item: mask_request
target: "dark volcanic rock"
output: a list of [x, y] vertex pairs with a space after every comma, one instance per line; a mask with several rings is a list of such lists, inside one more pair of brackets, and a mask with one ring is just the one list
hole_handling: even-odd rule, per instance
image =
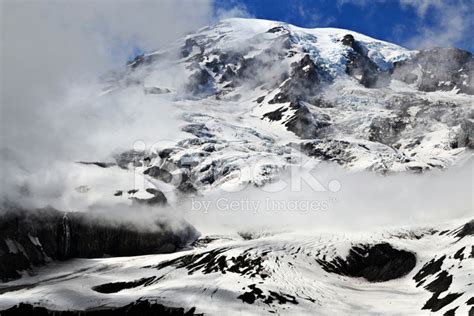
[[368, 140], [385, 144], [390, 146], [397, 141], [400, 133], [404, 130], [408, 123], [403, 117], [393, 117], [387, 118], [377, 117], [372, 120], [370, 125], [369, 134]]
[[181, 50], [181, 56], [185, 58], [189, 56], [190, 55], [192, 51], [194, 46], [195, 46], [199, 47], [198, 43], [193, 39], [191, 38], [187, 39], [186, 39], [185, 43]]
[[271, 121], [279, 121], [282, 119], [283, 115], [286, 111], [286, 109], [282, 107], [274, 111], [266, 113], [262, 116], [265, 118], [267, 118]]
[[443, 263], [446, 258], [446, 255], [443, 256], [437, 259], [433, 259], [424, 265], [413, 278], [417, 283], [417, 287], [423, 284], [428, 277], [435, 276], [434, 280], [423, 287], [434, 294], [430, 298], [424, 305], [422, 309], [429, 309], [434, 312], [438, 311], [455, 300], [464, 293], [451, 293], [443, 294], [441, 298], [440, 297], [442, 292], [447, 292], [452, 282], [453, 277], [446, 271], [442, 269]]
[[53, 260], [63, 260], [73, 258], [88, 258], [108, 256], [125, 256], [172, 252], [197, 238], [197, 232], [191, 226], [184, 224], [182, 230], [178, 232], [174, 232], [164, 224], [157, 223], [157, 231], [139, 229], [136, 225], [121, 223], [107, 225], [105, 221], [86, 213], [66, 213], [51, 209], [43, 209], [28, 211], [21, 209], [7, 208], [5, 213], [0, 218], [0, 280], [5, 281], [20, 277], [22, 271], [30, 271], [33, 266], [41, 265]]
[[172, 181], [173, 177], [173, 176], [169, 171], [164, 169], [157, 166], [152, 166], [144, 171], [144, 174], [163, 181], [167, 183], [169, 183]]
[[293, 147], [300, 150], [309, 156], [320, 159], [329, 161], [333, 161], [343, 165], [348, 162], [351, 162], [354, 158], [350, 152], [351, 143], [343, 140], [327, 139], [323, 140], [315, 140], [303, 142], [300, 144], [292, 144]]
[[111, 167], [116, 165], [115, 163], [111, 162], [89, 162], [79, 161], [78, 163], [86, 165], [94, 165], [102, 168], [106, 168]]
[[305, 139], [317, 138], [321, 129], [329, 126], [330, 124], [327, 117], [322, 117], [318, 120], [316, 115], [309, 110], [307, 106], [300, 102], [295, 103], [291, 102], [288, 108], [281, 107], [274, 111], [266, 113], [262, 116], [272, 121], [279, 121], [283, 119], [283, 114], [289, 111], [293, 112], [292, 116], [288, 120], [282, 123], [287, 127], [288, 130]]
[[147, 94], [164, 94], [172, 92], [170, 90], [166, 88], [154, 87], [144, 87], [144, 93]]
[[457, 147], [466, 147], [472, 149], [474, 149], [474, 120], [472, 119], [466, 119], [461, 123], [460, 128], [460, 130], [457, 139]]
[[230, 249], [223, 247], [197, 254], [186, 255], [170, 260], [162, 262], [152, 268], [162, 269], [171, 266], [180, 269], [184, 268], [188, 270], [188, 274], [192, 274], [198, 271], [204, 274], [217, 273], [225, 274], [230, 272], [251, 278], [260, 277], [258, 278], [264, 279], [269, 276], [264, 264], [264, 258], [256, 256], [248, 251], [245, 251], [236, 256], [229, 257], [225, 255], [225, 252]]
[[313, 138], [317, 138], [320, 130], [321, 129], [330, 125], [327, 121], [323, 120], [316, 120], [316, 119], [313, 113], [311, 113], [307, 106], [306, 106], [301, 103], [293, 104], [293, 103], [289, 106], [294, 110], [296, 110], [294, 114], [285, 124], [287, 126], [288, 130], [293, 132], [302, 138], [309, 139]]
[[416, 264], [416, 257], [413, 253], [403, 250], [394, 249], [389, 243], [383, 243], [374, 245], [353, 247], [350, 251], [349, 255], [344, 259], [338, 257], [330, 262], [325, 261], [321, 259], [316, 259], [325, 271], [353, 277], [362, 277], [372, 282], [377, 282], [386, 281], [402, 277], [412, 270]]
[[129, 289], [138, 287], [142, 286], [146, 286], [153, 283], [156, 279], [156, 277], [149, 277], [147, 278], [143, 278], [138, 280], [127, 282], [118, 282], [102, 284], [94, 287], [92, 289], [97, 292], [106, 294], [115, 293], [125, 289]]
[[174, 148], [166, 148], [162, 150], [161, 150], [158, 155], [161, 159], [165, 159], [169, 157], [176, 149]]
[[474, 94], [474, 80], [473, 76], [474, 70], [474, 58], [471, 53], [455, 48], [435, 48], [420, 51], [413, 59], [394, 63], [394, 65], [392, 77], [399, 80], [409, 83], [416, 83], [419, 90], [428, 92], [433, 91], [444, 91], [458, 89], [460, 93]]
[[39, 315], [44, 316], [98, 316], [100, 315], [113, 316], [137, 315], [144, 316], [149, 315], [176, 316], [180, 316], [203, 315], [195, 313], [195, 308], [192, 308], [186, 312], [184, 308], [168, 307], [159, 303], [146, 300], [139, 300], [121, 307], [104, 307], [96, 309], [83, 311], [77, 310], [66, 310], [62, 311], [58, 310], [52, 310], [42, 307], [21, 303], [6, 310], [0, 311], [0, 315], [5, 316], [35, 316]]
[[274, 27], [268, 30], [267, 33], [277, 33], [286, 32], [284, 33], [288, 32], [288, 30], [282, 26], [276, 26], [278, 27]]
[[319, 85], [321, 81], [318, 71], [318, 68], [309, 55], [305, 55], [301, 61], [292, 64], [292, 70], [289, 78], [283, 85], [280, 92], [271, 100], [270, 99], [269, 104], [278, 103], [292, 102], [296, 103], [301, 100], [305, 101], [318, 93], [320, 88]]
[[271, 68], [280, 61], [280, 56], [274, 53], [281, 50], [281, 47], [277, 46], [274, 51], [265, 51], [254, 57], [241, 59], [240, 66], [235, 72], [235, 80], [231, 81], [233, 86], [238, 86], [244, 84], [249, 84], [253, 86], [258, 86], [264, 84], [271, 86], [278, 84], [287, 77], [287, 73], [283, 72], [276, 76], [271, 80], [263, 74], [271, 71], [276, 72]]
[[439, 298], [439, 293], [435, 293], [426, 303], [423, 307], [422, 309], [429, 309], [434, 312], [438, 311], [458, 298], [464, 294], [462, 293], [449, 293], [444, 296], [445, 297]]
[[271, 306], [275, 301], [280, 305], [284, 304], [289, 303], [297, 305], [298, 303], [295, 296], [287, 294], [280, 292], [278, 293], [270, 290], [266, 296], [263, 291], [255, 285], [257, 284], [252, 284], [248, 286], [249, 291], [245, 292], [241, 295], [237, 297], [244, 302], [249, 304], [253, 304], [257, 300], [261, 301], [267, 305]]
[[118, 166], [123, 169], [128, 169], [129, 164], [130, 164], [134, 167], [141, 167], [143, 164], [143, 159], [145, 158], [146, 154], [143, 152], [131, 150], [129, 150], [116, 155], [114, 157]]
[[[441, 267], [446, 256], [445, 255], [436, 260], [434, 259], [424, 265], [413, 278], [415, 281], [419, 282], [426, 278], [427, 276], [432, 275], [440, 271]], [[422, 284], [418, 283], [418, 286]]]
[[196, 136], [197, 137], [210, 138], [214, 137], [214, 136], [206, 126], [205, 124], [199, 123], [195, 123], [193, 124], [189, 124], [183, 127], [182, 126], [182, 131], [187, 132]]
[[347, 34], [341, 40], [342, 44], [352, 48], [347, 55], [348, 61], [346, 65], [346, 73], [351, 76], [358, 78], [359, 82], [366, 87], [370, 88], [374, 87], [380, 83], [382, 78], [383, 73], [376, 63], [371, 60], [367, 55], [367, 49], [359, 42], [354, 39], [353, 35]]
[[474, 220], [471, 221], [467, 223], [457, 230], [456, 235], [456, 237], [461, 238], [468, 236], [473, 236], [474, 234]]
[[213, 89], [213, 85], [214, 81], [212, 76], [207, 70], [203, 69], [199, 69], [191, 75], [185, 87], [185, 91], [191, 95], [197, 96], [210, 93]]
[[136, 57], [131, 61], [127, 62], [127, 66], [132, 69], [134, 69], [138, 67], [149, 65], [163, 58], [163, 54], [157, 54], [143, 55], [143, 54]]

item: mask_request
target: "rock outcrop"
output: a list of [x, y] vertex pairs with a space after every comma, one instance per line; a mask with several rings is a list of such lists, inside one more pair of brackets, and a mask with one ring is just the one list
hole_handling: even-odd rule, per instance
[[366, 245], [354, 247], [350, 251], [348, 256], [344, 259], [337, 257], [333, 261], [328, 262], [318, 259], [318, 263], [322, 266], [325, 271], [353, 277], [361, 277], [372, 282], [379, 282], [386, 281], [402, 277], [412, 270], [416, 264], [416, 255], [409, 251], [394, 249], [388, 242], [374, 245]]
[[414, 82], [420, 91], [440, 91], [457, 90], [462, 93], [470, 94], [474, 94], [474, 58], [470, 52], [455, 48], [434, 48], [420, 51], [413, 59], [397, 62], [394, 65], [392, 77], [410, 84]]
[[128, 222], [109, 224], [105, 219], [86, 213], [72, 212], [68, 213], [49, 208], [29, 211], [16, 208], [9, 208], [0, 218], [0, 280], [6, 281], [20, 277], [25, 272], [30, 272], [33, 267], [47, 263], [53, 260], [65, 260], [73, 258], [97, 258], [107, 256], [127, 256], [173, 252], [196, 239], [198, 235], [195, 229], [188, 224], [184, 224], [180, 230], [173, 230], [165, 223], [156, 222], [156, 229], [152, 230], [141, 228]]
[[22, 303], [5, 310], [0, 311], [0, 315], [5, 316], [32, 316], [36, 315], [73, 316], [89, 316], [108, 315], [112, 316], [131, 315], [150, 315], [173, 316], [182, 316], [203, 315], [195, 313], [195, 308], [192, 308], [186, 311], [184, 308], [170, 307], [164, 305], [153, 301], [140, 300], [120, 307], [105, 307], [97, 309], [84, 311], [76, 310], [53, 310], [38, 306]]

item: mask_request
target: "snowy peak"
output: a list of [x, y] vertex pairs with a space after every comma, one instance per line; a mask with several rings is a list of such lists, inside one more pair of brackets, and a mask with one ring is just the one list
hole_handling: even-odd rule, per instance
[[[329, 28], [306, 29], [280, 22], [251, 19], [228, 19], [184, 37], [165, 49], [141, 56], [130, 62], [124, 75], [108, 84], [104, 97], [126, 94], [144, 102], [171, 104], [176, 110], [182, 133], [174, 143], [139, 153], [127, 150], [115, 163], [123, 169], [141, 168], [136, 172], [145, 178], [176, 190], [177, 194], [192, 194], [227, 186], [251, 184], [261, 186], [278, 178], [280, 174], [303, 159], [332, 162], [352, 171], [373, 171], [381, 173], [420, 172], [445, 168], [464, 162], [474, 147], [472, 98], [469, 94], [472, 87], [472, 54], [455, 49], [441, 49], [413, 51], [348, 30]], [[249, 165], [257, 170], [251, 174], [245, 171]], [[172, 180], [175, 174], [183, 175], [177, 183]], [[126, 192], [129, 188], [114, 188]], [[142, 187], [143, 194], [151, 195]]]

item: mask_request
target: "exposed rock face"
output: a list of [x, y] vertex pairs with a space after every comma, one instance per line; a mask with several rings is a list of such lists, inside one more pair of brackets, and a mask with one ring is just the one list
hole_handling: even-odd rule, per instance
[[272, 121], [278, 121], [282, 120], [284, 114], [290, 111], [293, 112], [289, 119], [282, 123], [284, 123], [288, 130], [305, 139], [309, 139], [318, 137], [320, 130], [330, 125], [329, 121], [327, 117], [318, 117], [308, 109], [306, 105], [300, 102], [292, 103], [286, 108], [282, 107], [274, 111], [264, 114], [262, 118], [266, 118]]
[[387, 145], [391, 145], [397, 141], [400, 133], [406, 128], [407, 122], [405, 118], [401, 117], [395, 117], [393, 118], [374, 118], [370, 125], [370, 130], [368, 139], [371, 141], [379, 142]]
[[180, 231], [173, 231], [164, 224], [157, 224], [158, 231], [142, 230], [131, 224], [123, 224], [109, 225], [85, 213], [66, 213], [51, 209], [45, 209], [30, 211], [19, 209], [12, 209], [0, 217], [0, 279], [4, 281], [20, 277], [21, 271], [29, 271], [33, 266], [44, 264], [52, 260], [64, 260], [72, 258], [90, 258], [107, 256], [125, 256], [173, 252], [197, 238], [197, 231], [186, 223]]
[[457, 137], [457, 147], [467, 147], [471, 149], [474, 149], [474, 120], [472, 119], [466, 119], [461, 123], [460, 127], [460, 131]]
[[112, 316], [131, 315], [151, 315], [174, 316], [180, 316], [203, 315], [195, 313], [195, 308], [191, 308], [187, 312], [184, 308], [170, 307], [152, 301], [142, 300], [137, 301], [121, 307], [105, 307], [97, 309], [84, 311], [74, 310], [52, 310], [42, 307], [22, 303], [6, 310], [0, 311], [0, 315], [5, 316], [32, 316], [37, 315], [50, 316], [87, 316], [108, 315]]
[[170, 90], [166, 88], [154, 87], [144, 87], [144, 93], [147, 94], [164, 94], [172, 92]]
[[309, 55], [305, 55], [299, 62], [292, 64], [292, 70], [289, 79], [282, 85], [281, 90], [269, 103], [276, 103], [293, 102], [295, 103], [301, 100], [306, 100], [312, 96], [316, 95], [319, 89], [319, 83], [321, 82], [316, 65], [312, 60]]
[[151, 54], [149, 55], [140, 55], [136, 57], [131, 61], [127, 63], [127, 66], [132, 69], [143, 66], [150, 65], [155, 62], [159, 60], [163, 57], [161, 54]]
[[157, 166], [152, 166], [144, 171], [144, 175], [148, 175], [154, 178], [159, 179], [167, 183], [171, 182], [173, 177], [171, 173], [167, 170], [164, 169]]
[[343, 44], [352, 48], [347, 57], [348, 61], [346, 65], [346, 73], [351, 76], [357, 78], [361, 84], [368, 88], [375, 87], [379, 79], [381, 71], [377, 65], [367, 55], [367, 50], [363, 47], [361, 43], [357, 42], [351, 34], [346, 34], [341, 41]]
[[289, 130], [293, 132], [302, 138], [318, 138], [320, 130], [330, 125], [328, 121], [323, 118], [322, 120], [318, 120], [316, 116], [308, 109], [308, 107], [301, 103], [291, 104], [290, 107], [291, 109], [296, 110], [294, 114], [290, 120], [285, 124]]
[[293, 145], [300, 149], [304, 153], [311, 157], [318, 158], [328, 161], [333, 161], [342, 164], [353, 159], [351, 153], [347, 149], [352, 145], [348, 142], [344, 141], [332, 140], [327, 142], [323, 141], [316, 140], [314, 141], [307, 141], [297, 145]]
[[472, 220], [461, 227], [457, 230], [455, 232], [455, 236], [461, 239], [462, 238], [469, 236], [474, 236], [474, 220]]
[[213, 82], [214, 82], [213, 78], [206, 69], [199, 69], [191, 75], [187, 84], [185, 87], [186, 92], [194, 96], [198, 96], [208, 94], [213, 91]]
[[344, 259], [338, 257], [330, 262], [326, 262], [320, 259], [317, 260], [325, 271], [354, 277], [362, 277], [372, 282], [379, 282], [386, 281], [402, 277], [412, 270], [416, 264], [416, 257], [413, 253], [403, 250], [394, 249], [390, 244], [385, 243], [368, 246], [358, 246], [351, 249], [349, 255]]
[[401, 80], [408, 83], [416, 83], [420, 91], [444, 91], [458, 89], [460, 93], [474, 94], [474, 58], [471, 53], [457, 48], [437, 48], [420, 51], [413, 59], [394, 63], [393, 78]]
[[144, 152], [137, 151], [133, 150], [128, 150], [130, 151], [123, 152], [114, 156], [116, 163], [120, 168], [124, 169], [128, 169], [129, 165], [130, 165], [134, 167], [139, 167], [143, 166], [143, 161], [146, 155]]
[[197, 137], [204, 137], [211, 138], [214, 136], [205, 125], [206, 124], [199, 123], [201, 124], [189, 124], [183, 127], [182, 130], [182, 131], [187, 132], [196, 136]]
[[190, 38], [189, 38], [185, 41], [184, 45], [181, 50], [181, 56], [185, 58], [189, 56], [191, 53], [194, 47], [198, 47], [201, 51], [202, 49], [202, 48], [194, 39]]

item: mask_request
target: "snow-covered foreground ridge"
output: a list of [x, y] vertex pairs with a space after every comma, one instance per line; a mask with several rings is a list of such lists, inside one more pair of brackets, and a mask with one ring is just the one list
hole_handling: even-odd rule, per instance
[[67, 310], [108, 309], [144, 300], [155, 301], [170, 307], [179, 307], [208, 315], [236, 314], [257, 315], [272, 313], [283, 315], [350, 315], [428, 315], [432, 314], [457, 315], [472, 314], [474, 307], [474, 289], [472, 285], [474, 269], [473, 221], [466, 223], [469, 218], [431, 227], [411, 228], [360, 233], [289, 232], [260, 235], [247, 232], [239, 235], [203, 236], [193, 244], [193, 249], [167, 255], [79, 260], [54, 265], [41, 269], [37, 275], [1, 285], [0, 311], [20, 302], [36, 304], [41, 301], [41, 306], [53, 310]]

